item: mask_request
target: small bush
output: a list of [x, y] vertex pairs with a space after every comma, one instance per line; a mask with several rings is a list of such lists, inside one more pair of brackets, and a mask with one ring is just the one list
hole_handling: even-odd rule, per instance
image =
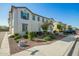
[[56, 37], [56, 36], [52, 34], [48, 36], [52, 37], [51, 38], [51, 39], [55, 39]]
[[19, 35], [17, 36], [15, 36], [14, 39], [16, 40], [21, 38], [21, 36]]
[[26, 34], [23, 36], [26, 40], [28, 38], [28, 34]]
[[20, 34], [16, 33], [15, 32], [14, 36], [18, 36]]
[[16, 36], [12, 35], [10, 36], [8, 37], [10, 38], [14, 38]]
[[43, 40], [47, 41], [51, 41], [52, 40], [50, 36], [47, 36], [43, 38], [45, 39]]
[[33, 40], [34, 36], [35, 37], [33, 32], [29, 32], [28, 34], [28, 38], [31, 40]]
[[57, 37], [53, 34], [49, 33], [50, 34], [43, 35], [44, 40], [49, 41], [50, 41], [56, 38]]
[[33, 32], [33, 36], [36, 37], [37, 37], [37, 32]]
[[17, 39], [16, 41], [18, 44], [19, 40], [19, 39]]
[[28, 35], [28, 32], [24, 33]]

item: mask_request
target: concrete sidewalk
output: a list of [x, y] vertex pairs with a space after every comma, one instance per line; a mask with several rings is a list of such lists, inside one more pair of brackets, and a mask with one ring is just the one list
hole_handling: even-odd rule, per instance
[[7, 32], [6, 32], [1, 45], [0, 52], [0, 56], [6, 56], [10, 55], [10, 51], [9, 47], [8, 36]]
[[5, 33], [6, 32], [0, 32], [0, 47], [1, 49], [1, 44], [3, 40]]
[[[37, 46], [23, 51], [15, 54], [12, 56], [24, 56], [31, 55], [36, 56], [34, 55], [41, 56], [63, 56], [67, 55], [69, 51], [73, 45], [76, 39], [74, 35], [69, 35], [69, 36], [62, 39], [51, 44], [47, 45]], [[35, 51], [37, 52], [34, 52]]]

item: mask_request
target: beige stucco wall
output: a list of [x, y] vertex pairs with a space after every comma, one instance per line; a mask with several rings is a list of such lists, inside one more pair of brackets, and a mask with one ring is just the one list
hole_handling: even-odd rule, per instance
[[[28, 24], [28, 30], [27, 28], [28, 32], [33, 32], [31, 31], [35, 32], [38, 32], [39, 30], [39, 29], [43, 23], [42, 21], [42, 17], [40, 17], [40, 21], [36, 20], [39, 19], [37, 18], [38, 16], [36, 14], [35, 19], [35, 20], [32, 20], [32, 13], [26, 9], [22, 8], [17, 8], [19, 9], [13, 9], [13, 24], [12, 33], [15, 34], [13, 33], [18, 33], [22, 35], [26, 32], [22, 32], [22, 24]], [[29, 13], [29, 20], [27, 20], [21, 19], [21, 11], [24, 11]], [[45, 19], [44, 17], [45, 21], [47, 20]]]

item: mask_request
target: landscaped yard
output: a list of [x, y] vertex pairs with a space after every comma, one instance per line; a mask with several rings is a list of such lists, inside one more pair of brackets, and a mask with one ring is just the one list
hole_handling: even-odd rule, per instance
[[[24, 50], [35, 46], [42, 45], [50, 44], [65, 37], [63, 32], [59, 32], [55, 31], [52, 33], [52, 31], [48, 32], [48, 29], [51, 24], [52, 26], [51, 22], [47, 23], [49, 22], [45, 22], [41, 27], [42, 27], [43, 31], [39, 32], [26, 32], [25, 35], [18, 35], [20, 34], [16, 33], [15, 34], [10, 36], [9, 39], [10, 49], [10, 53], [13, 54]], [[61, 29], [61, 26], [58, 26], [59, 29]], [[49, 28], [52, 30], [52, 27]]]
[[[62, 35], [55, 35], [55, 39], [51, 33], [53, 39], [51, 41], [48, 37], [48, 35], [45, 35], [47, 36], [43, 38], [42, 36], [44, 35], [44, 34], [40, 36], [38, 36], [34, 37], [31, 41], [29, 38], [26, 37], [28, 36], [24, 37], [26, 36], [20, 37], [21, 36], [14, 34], [19, 37], [18, 38], [17, 40], [13, 35], [13, 38], [9, 38], [10, 52], [12, 54], [19, 52], [32, 47], [42, 45], [50, 44], [54, 42], [63, 38], [65, 37]], [[23, 49], [18, 46], [20, 40], [24, 41], [25, 46], [26, 45], [24, 49], [23, 47]]]

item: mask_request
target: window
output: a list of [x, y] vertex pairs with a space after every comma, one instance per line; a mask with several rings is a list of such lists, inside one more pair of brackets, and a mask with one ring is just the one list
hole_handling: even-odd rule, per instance
[[35, 15], [34, 16], [33, 14], [32, 19], [35, 20]]
[[44, 18], [42, 18], [42, 22], [44, 22]]
[[22, 31], [26, 31], [27, 33], [27, 24], [22, 24]]
[[24, 13], [22, 10], [21, 13], [21, 18], [24, 19], [29, 19], [29, 13]]
[[40, 21], [40, 17], [38, 15], [38, 21]]
[[29, 20], [29, 13], [27, 13], [26, 18], [27, 19]]

